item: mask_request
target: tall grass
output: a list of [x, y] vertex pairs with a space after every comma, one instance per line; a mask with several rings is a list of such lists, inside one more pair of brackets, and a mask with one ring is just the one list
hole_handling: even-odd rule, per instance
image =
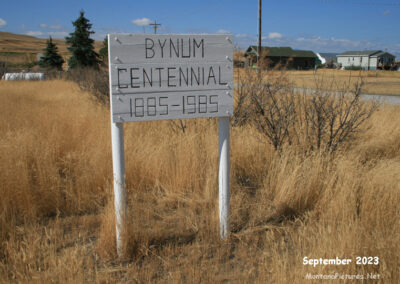
[[[336, 82], [340, 86], [351, 83], [352, 84], [358, 81], [360, 77], [363, 78], [364, 84], [362, 88], [362, 93], [390, 95], [400, 95], [400, 72], [390, 71], [354, 71], [346, 70], [324, 69], [319, 69], [315, 74], [314, 71], [297, 71], [289, 70], [286, 72], [288, 77], [292, 82], [294, 86], [298, 88], [315, 89], [318, 87], [314, 82], [319, 81], [323, 83], [321, 86], [324, 90], [330, 90], [332, 86], [332, 81]], [[234, 71], [236, 76], [241, 76], [243, 72], [246, 72], [244, 68], [238, 68]]]
[[[266, 282], [275, 283], [305, 283], [306, 274], [358, 274], [377, 273], [384, 283], [398, 283], [400, 279], [400, 175], [400, 116], [398, 107], [385, 106], [372, 115], [369, 130], [360, 133], [352, 146], [334, 155], [316, 151], [306, 155], [287, 147], [277, 153], [253, 127], [245, 126], [232, 128], [231, 137], [231, 235], [228, 241], [220, 241], [218, 231], [218, 193], [217, 174], [218, 144], [217, 121], [213, 119], [188, 120], [185, 133], [173, 131], [168, 122], [129, 123], [125, 125], [126, 176], [128, 195], [128, 222], [124, 258], [118, 259], [115, 253], [115, 228], [112, 189], [112, 172], [110, 146], [109, 111], [92, 101], [89, 94], [81, 92], [78, 86], [64, 81], [42, 82], [0, 82], [0, 278], [5, 282], [113, 282], [146, 283], [150, 282], [207, 283], [231, 282], [248, 283]], [[353, 258], [349, 266], [303, 266], [304, 256], [315, 258]], [[379, 265], [355, 265], [355, 256], [379, 256]]]

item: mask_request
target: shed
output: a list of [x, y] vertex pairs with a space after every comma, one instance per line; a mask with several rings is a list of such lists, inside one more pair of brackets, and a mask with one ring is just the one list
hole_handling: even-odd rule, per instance
[[[290, 47], [270, 47], [264, 46], [261, 50], [262, 57], [266, 60], [266, 63], [268, 67], [272, 68], [279, 65], [284, 66], [290, 69], [309, 69], [314, 68], [317, 63], [318, 58], [316, 54], [312, 51], [306, 50], [295, 50]], [[249, 66], [257, 63], [258, 57], [258, 46], [249, 46], [245, 54], [247, 58]]]

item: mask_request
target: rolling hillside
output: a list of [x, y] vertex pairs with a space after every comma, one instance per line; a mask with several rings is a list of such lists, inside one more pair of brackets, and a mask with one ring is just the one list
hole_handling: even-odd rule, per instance
[[[6, 62], [12, 66], [18, 66], [31, 63], [37, 60], [37, 54], [41, 53], [46, 46], [46, 39], [38, 38], [26, 35], [9, 33], [5, 32], [0, 32], [0, 61]], [[53, 39], [53, 42], [56, 43], [60, 53], [65, 59], [69, 57], [69, 53], [64, 39]], [[100, 49], [102, 45], [102, 41], [96, 41], [95, 46], [96, 52]]]

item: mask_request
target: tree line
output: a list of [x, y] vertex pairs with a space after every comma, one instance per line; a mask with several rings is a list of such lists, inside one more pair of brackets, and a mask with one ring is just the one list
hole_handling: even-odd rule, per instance
[[[75, 29], [66, 39], [66, 43], [69, 45], [67, 49], [71, 52], [71, 56], [68, 60], [69, 69], [90, 67], [94, 68], [98, 68], [100, 63], [106, 59], [108, 54], [107, 38], [103, 41], [103, 45], [98, 54], [94, 48], [94, 40], [89, 36], [94, 33], [92, 30], [92, 25], [88, 19], [84, 15], [84, 11], [80, 11], [80, 16], [72, 23]], [[61, 55], [58, 52], [58, 48], [50, 36], [43, 54], [38, 63], [43, 68], [62, 70], [62, 66], [65, 62]]]

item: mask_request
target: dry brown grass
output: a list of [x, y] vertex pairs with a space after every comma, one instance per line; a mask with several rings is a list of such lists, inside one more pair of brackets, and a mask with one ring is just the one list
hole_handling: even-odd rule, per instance
[[323, 69], [319, 69], [315, 75], [313, 71], [289, 71], [288, 74], [289, 77], [297, 87], [306, 88], [315, 88], [315, 81], [321, 82], [328, 90], [332, 81], [335, 81], [339, 85], [349, 82], [352, 84], [357, 81], [360, 76], [364, 83], [362, 90], [363, 93], [377, 94], [400, 95], [400, 72], [388, 71], [353, 71], [343, 70]]
[[[294, 87], [315, 89], [317, 84], [321, 88], [328, 90], [334, 89], [334, 85], [341, 86], [345, 84], [353, 85], [361, 77], [363, 82], [362, 93], [392, 95], [400, 95], [400, 72], [390, 71], [354, 71], [327, 69], [319, 69], [315, 75], [313, 70], [307, 71], [297, 71], [299, 70], [286, 71], [287, 77], [292, 83]], [[235, 73], [237, 77], [241, 73], [245, 73], [246, 69], [236, 69]], [[335, 84], [332, 86], [332, 81]]]
[[[128, 196], [128, 228], [126, 232], [126, 256], [117, 260], [115, 253], [114, 219], [111, 180], [112, 175], [110, 145], [109, 111], [96, 104], [73, 83], [61, 81], [41, 82], [0, 82], [0, 282], [111, 282], [146, 283], [150, 282], [203, 283], [233, 282], [238, 283], [304, 283], [306, 274], [333, 273], [356, 274], [378, 273], [384, 283], [400, 283], [400, 130], [399, 107], [385, 106], [373, 115], [370, 129], [362, 134], [352, 147], [334, 156], [320, 153], [305, 156], [288, 148], [278, 153], [251, 127], [232, 128], [231, 139], [232, 194], [231, 201], [231, 235], [228, 241], [220, 241], [218, 236], [217, 165], [217, 124], [215, 119], [190, 120], [185, 134], [172, 131], [168, 122], [129, 123], [125, 125], [126, 165]], [[346, 266], [303, 266], [302, 261], [305, 256], [316, 258], [353, 258], [353, 264]], [[380, 265], [355, 266], [355, 256], [379, 256]]]
[[7, 62], [8, 66], [13, 65], [31, 64], [37, 61], [36, 54], [32, 53], [16, 53], [4, 52], [0, 52], [0, 61], [3, 62]]
[[[32, 53], [38, 53], [43, 52], [43, 50], [46, 46], [46, 38], [38, 38], [21, 34], [16, 34], [4, 32], [0, 32], [0, 52], [9, 52]], [[65, 40], [66, 39], [59, 39], [55, 38], [53, 41], [57, 46], [60, 54], [65, 55], [69, 54]], [[97, 51], [102, 47], [102, 41], [95, 41], [94, 45]]]

